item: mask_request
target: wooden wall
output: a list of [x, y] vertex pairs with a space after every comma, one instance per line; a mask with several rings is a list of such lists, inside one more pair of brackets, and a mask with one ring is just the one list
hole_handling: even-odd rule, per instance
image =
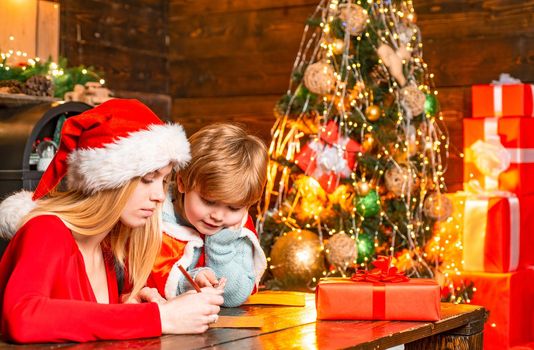
[[[210, 122], [220, 120], [234, 120], [246, 123], [264, 138], [269, 139], [269, 130], [274, 120], [272, 110], [275, 103], [287, 88], [292, 65], [295, 58], [305, 22], [318, 4], [318, 0], [236, 0], [232, 1], [190, 0], [171, 0], [169, 13], [170, 59], [170, 90], [173, 100], [173, 118], [183, 123], [189, 133]], [[462, 146], [462, 118], [470, 115], [470, 85], [480, 83], [487, 83], [497, 78], [501, 72], [507, 72], [524, 81], [534, 82], [534, 0], [515, 1], [495, 0], [414, 0], [417, 20], [423, 35], [424, 57], [435, 77], [442, 109], [451, 137], [452, 152], [446, 177], [449, 190], [458, 190], [462, 181], [462, 161], [458, 155]]]
[[173, 100], [173, 118], [185, 124], [187, 131], [193, 131], [204, 125], [216, 120], [232, 120], [245, 123], [269, 143], [270, 129], [274, 122], [273, 109], [276, 102], [287, 89], [292, 65], [297, 53], [305, 22], [317, 4], [317, 0], [245, 0], [223, 1], [193, 0], [171, 0], [169, 14], [171, 93]]
[[167, 118], [170, 113], [168, 54], [168, 0], [60, 0], [61, 12], [61, 41], [60, 54], [68, 59], [70, 65], [91, 65], [104, 73], [108, 87], [115, 91], [117, 96], [137, 98], [148, 104], [162, 116]]
[[[320, 0], [61, 0], [61, 53], [74, 64], [92, 64], [103, 70], [111, 89], [135, 91], [143, 97], [151, 93], [172, 98], [172, 118], [184, 124], [188, 134], [213, 121], [232, 120], [245, 123], [268, 142], [274, 118], [272, 112], [275, 103], [286, 90], [306, 19], [311, 15]], [[504, 71], [524, 81], [534, 82], [534, 0], [413, 0], [424, 41], [424, 58], [434, 73], [443, 112], [451, 137], [452, 152], [446, 176], [450, 191], [458, 189], [462, 180], [462, 161], [458, 157], [462, 144], [462, 118], [470, 115], [470, 85], [478, 83], [488, 83]]]

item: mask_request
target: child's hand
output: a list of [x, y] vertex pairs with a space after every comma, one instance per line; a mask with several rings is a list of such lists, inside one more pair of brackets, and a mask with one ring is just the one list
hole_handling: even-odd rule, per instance
[[217, 290], [221, 290], [223, 291], [226, 284], [227, 280], [225, 277], [221, 277], [220, 281], [219, 279], [217, 286], [216, 284], [215, 287]]
[[202, 270], [196, 275], [195, 280], [195, 281], [201, 288], [204, 287], [213, 287], [219, 283], [215, 274], [211, 269], [204, 269], [206, 270]]
[[228, 228], [233, 230], [237, 230], [245, 226], [246, 223], [248, 219], [248, 212], [245, 212], [243, 217], [240, 223], [236, 224], [237, 225], [229, 226]]

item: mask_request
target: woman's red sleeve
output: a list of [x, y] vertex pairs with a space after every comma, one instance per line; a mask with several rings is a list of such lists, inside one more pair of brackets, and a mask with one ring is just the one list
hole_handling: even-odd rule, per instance
[[98, 304], [95, 300], [84, 270], [80, 266], [79, 253], [70, 232], [58, 218], [48, 216], [32, 219], [16, 234], [5, 253], [0, 264], [0, 294], [2, 302], [1, 311], [1, 333], [7, 340], [19, 343], [54, 342], [76, 341], [81, 342], [96, 340], [128, 339], [161, 336], [161, 326], [158, 307], [156, 303], [133, 304]]

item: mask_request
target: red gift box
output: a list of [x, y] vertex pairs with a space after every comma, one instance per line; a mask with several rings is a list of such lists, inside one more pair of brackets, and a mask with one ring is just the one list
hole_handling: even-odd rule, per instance
[[526, 196], [519, 198], [513, 196], [496, 193], [490, 196], [472, 194], [461, 192], [451, 197], [455, 210], [462, 213], [463, 268], [467, 271], [492, 272], [509, 272], [528, 267], [534, 263], [534, 235], [531, 231], [534, 221], [534, 196]]
[[498, 85], [488, 84], [486, 85], [476, 85], [472, 86], [472, 115], [474, 118], [497, 117], [530, 117], [534, 116], [533, 100], [534, 86], [527, 84], [508, 84]]
[[511, 273], [487, 273], [465, 272], [460, 276], [454, 276], [453, 280], [462, 279], [473, 282], [476, 289], [471, 300], [471, 304], [484, 306], [490, 313], [484, 329], [484, 350], [506, 349], [512, 346], [522, 344], [533, 340], [533, 334], [534, 290], [532, 280], [534, 276], [534, 271], [526, 269]]
[[424, 321], [436, 321], [440, 319], [440, 288], [436, 281], [429, 279], [411, 279], [405, 282], [393, 283], [354, 281], [348, 278], [328, 278], [320, 280], [316, 290], [316, 297], [317, 319], [324, 320], [401, 320]]
[[[483, 119], [465, 118], [464, 123], [464, 182], [476, 179], [481, 183], [485, 189], [491, 190], [498, 189], [512, 192], [520, 196], [534, 193], [534, 181], [530, 180], [534, 172], [534, 130], [534, 118], [487, 118]], [[495, 179], [483, 173], [484, 169], [480, 165], [480, 159], [488, 158], [489, 168], [500, 166], [499, 162], [509, 162], [509, 166]], [[500, 142], [496, 149], [501, 151], [498, 158], [496, 151], [485, 155], [476, 151], [477, 142], [481, 144], [490, 143], [494, 144]], [[499, 160], [499, 157], [508, 158]]]
[[[530, 335], [530, 340], [529, 338], [530, 343], [526, 345], [532, 346], [534, 350], [534, 317], [532, 317], [532, 315], [534, 312], [534, 286], [531, 282], [530, 285], [530, 289], [531, 287], [530, 294], [530, 300], [528, 300], [532, 303], [530, 306], [531, 308], [531, 324], [529, 333]], [[528, 270], [530, 270], [530, 274], [534, 277], [534, 266], [530, 266]]]
[[303, 146], [301, 151], [295, 156], [295, 164], [307, 174], [311, 176], [317, 180], [326, 192], [331, 193], [337, 188], [339, 177], [348, 178], [354, 168], [356, 155], [361, 149], [361, 145], [348, 137], [340, 137], [337, 124], [331, 120], [321, 132], [319, 140], [313, 140]]

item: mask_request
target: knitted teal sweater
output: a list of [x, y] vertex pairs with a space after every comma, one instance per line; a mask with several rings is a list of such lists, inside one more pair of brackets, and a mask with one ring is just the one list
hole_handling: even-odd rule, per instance
[[[219, 280], [222, 276], [227, 278], [227, 282], [224, 289], [224, 301], [223, 306], [228, 307], [235, 307], [240, 305], [246, 301], [252, 292], [255, 286], [255, 277], [253, 265], [253, 246], [249, 239], [243, 234], [243, 229], [234, 230], [225, 228], [213, 235], [209, 236], [205, 236], [205, 249], [206, 267], [195, 268], [201, 255], [200, 248], [195, 248], [194, 256], [191, 265], [186, 268], [194, 279], [200, 270], [211, 269]], [[166, 200], [163, 211], [163, 221], [169, 224], [193, 227], [179, 216], [175, 214], [170, 200]], [[179, 295], [192, 288], [185, 278], [181, 276], [178, 282], [176, 294]]]

